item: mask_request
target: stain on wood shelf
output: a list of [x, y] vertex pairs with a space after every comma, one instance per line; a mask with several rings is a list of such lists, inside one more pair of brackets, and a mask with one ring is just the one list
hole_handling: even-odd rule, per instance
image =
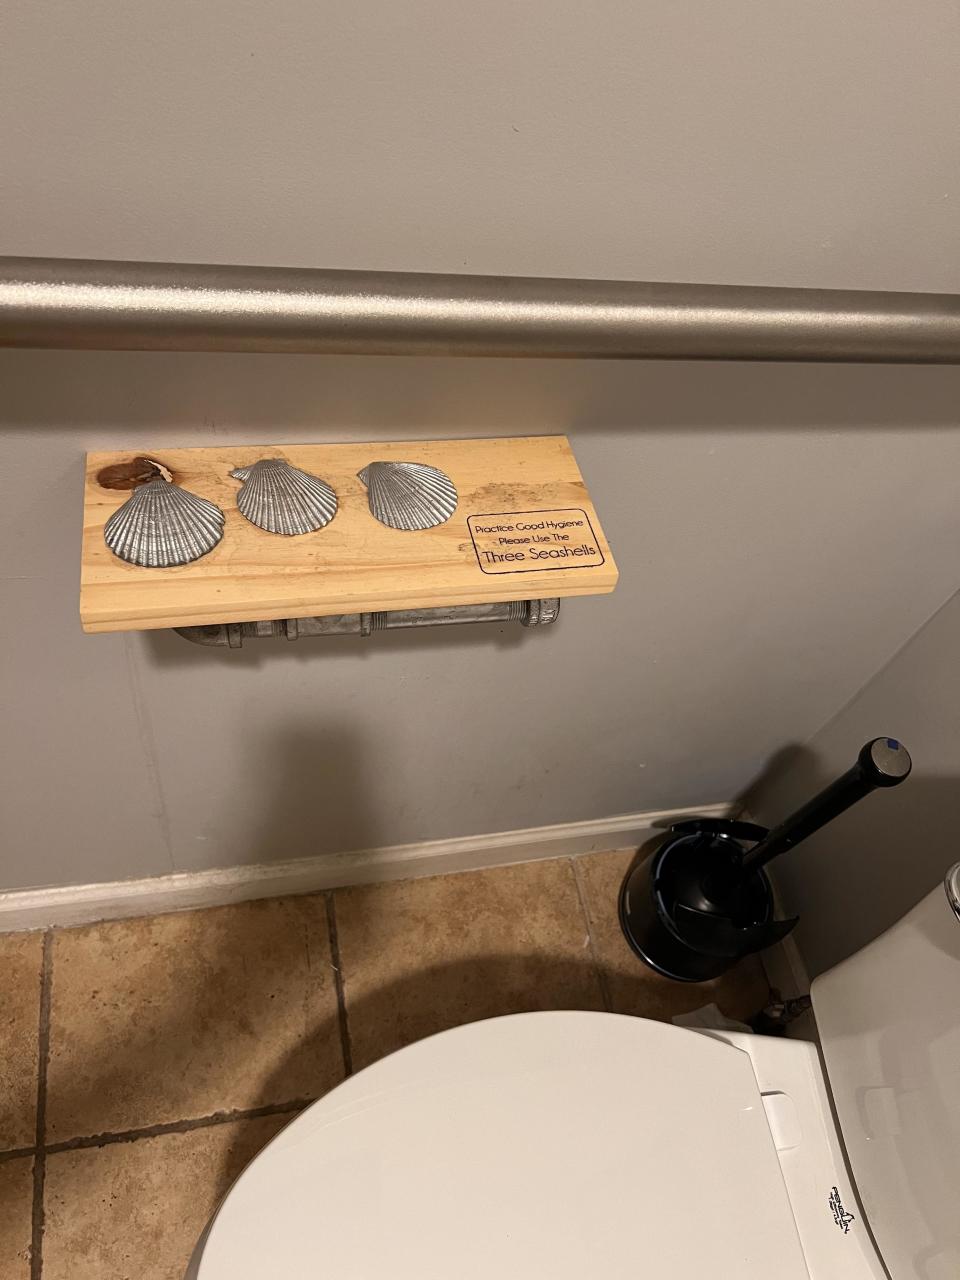
[[[618, 577], [617, 567], [566, 436], [276, 446], [272, 445], [100, 452], [87, 455], [80, 606], [82, 625], [89, 632], [122, 631], [550, 597], [567, 597], [612, 592]], [[103, 487], [96, 479], [101, 470], [145, 457], [156, 462], [187, 490], [215, 502], [227, 517], [223, 539], [209, 554], [187, 565], [161, 569], [136, 567], [116, 558], [104, 544], [105, 520], [129, 498], [129, 490]], [[327, 481], [340, 499], [337, 514], [324, 530], [293, 537], [270, 534], [251, 525], [235, 505], [240, 485], [229, 472], [264, 457], [278, 457]], [[457, 510], [445, 524], [420, 532], [387, 529], [370, 514], [366, 489], [356, 474], [374, 460], [422, 462], [441, 469], [452, 479], [460, 495]]]

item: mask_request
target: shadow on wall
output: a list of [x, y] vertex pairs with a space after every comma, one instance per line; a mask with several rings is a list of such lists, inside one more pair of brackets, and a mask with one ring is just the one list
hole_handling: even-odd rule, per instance
[[[960, 859], [960, 778], [925, 775], [915, 771], [901, 787], [873, 793], [770, 866], [786, 912], [802, 916], [794, 935], [812, 977], [851, 955], [892, 925], [942, 881], [946, 870]], [[809, 747], [791, 746], [778, 753], [741, 800], [757, 819], [771, 826], [835, 778], [840, 770], [828, 771], [818, 753]], [[850, 764], [863, 743], [851, 742]]]
[[365, 775], [362, 748], [351, 731], [332, 729], [326, 733], [289, 731], [281, 736], [270, 763], [269, 793], [272, 800], [250, 833], [249, 848], [243, 852], [254, 863], [305, 857], [348, 849], [367, 849], [383, 845], [386, 833], [376, 811], [363, 799], [369, 782]]
[[600, 361], [264, 355], [237, 354], [35, 351], [0, 352], [5, 421], [21, 426], [57, 424], [83, 429], [85, 447], [127, 447], [149, 430], [154, 446], [223, 443], [253, 437], [286, 439], [411, 438], [600, 428], [606, 430], [741, 430], [861, 428], [903, 430], [904, 425], [954, 425], [960, 369], [937, 367], [825, 365], [726, 362]]
[[[526, 644], [546, 653], [554, 627], [527, 630], [514, 623], [453, 626], [380, 632], [370, 636], [309, 637], [291, 643], [281, 639], [249, 639], [240, 650], [197, 646], [170, 631], [145, 631], [139, 639], [142, 655], [152, 667], [178, 670], [192, 679], [228, 680], [227, 689], [242, 710], [232, 713], [227, 744], [205, 729], [204, 750], [229, 752], [230, 767], [220, 769], [218, 784], [211, 786], [197, 770], [177, 769], [177, 788], [207, 789], [207, 799], [192, 798], [187, 808], [198, 827], [183, 827], [186, 842], [201, 830], [208, 855], [201, 855], [202, 866], [248, 865], [379, 848], [399, 843], [397, 830], [427, 830], [435, 794], [428, 788], [410, 789], [394, 778], [388, 785], [377, 772], [398, 753], [413, 772], [421, 738], [430, 733], [428, 705], [413, 719], [400, 715], [389, 689], [384, 692], [381, 718], [351, 713], [350, 697], [325, 696], [325, 681], [336, 679], [355, 689], [363, 687], [371, 661], [370, 678], [382, 690], [383, 658], [439, 654], [456, 648], [469, 656], [487, 648], [507, 654]], [[301, 693], [299, 703], [273, 704], [269, 682], [249, 687], [250, 674], [279, 668], [295, 670]], [[403, 822], [411, 813], [415, 819], [411, 827]]]

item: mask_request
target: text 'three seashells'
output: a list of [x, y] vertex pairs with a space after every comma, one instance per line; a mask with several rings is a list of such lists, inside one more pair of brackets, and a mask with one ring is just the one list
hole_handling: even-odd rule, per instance
[[237, 505], [242, 514], [254, 525], [269, 532], [290, 536], [308, 533], [325, 527], [337, 513], [338, 501], [333, 489], [321, 479], [290, 465], [284, 459], [261, 459], [248, 467], [237, 468], [229, 474], [244, 483], [237, 496]]
[[433, 466], [408, 462], [379, 461], [368, 464], [357, 476], [367, 488], [370, 511], [383, 525], [400, 530], [425, 530], [444, 523], [453, 515], [458, 503], [457, 489], [447, 475]]
[[109, 517], [104, 527], [104, 538], [109, 549], [122, 560], [142, 567], [161, 568], [185, 564], [199, 559], [219, 543], [223, 533], [225, 518], [223, 512], [212, 501], [199, 497], [160, 476], [137, 487], [126, 502]]

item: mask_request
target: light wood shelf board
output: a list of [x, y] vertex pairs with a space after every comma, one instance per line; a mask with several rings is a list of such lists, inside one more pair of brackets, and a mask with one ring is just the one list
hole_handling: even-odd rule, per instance
[[[271, 445], [92, 453], [87, 456], [80, 605], [83, 628], [90, 632], [135, 630], [535, 598], [587, 595], [613, 591], [619, 574], [569, 443], [564, 435], [469, 440], [310, 445]], [[138, 451], [158, 461], [185, 488], [218, 504], [227, 517], [223, 539], [212, 552], [191, 564], [167, 569], [140, 568], [119, 560], [106, 547], [102, 530], [107, 519], [130, 496], [128, 491], [103, 488], [96, 479], [103, 467], [132, 460]], [[339, 497], [339, 511], [326, 529], [298, 537], [272, 536], [244, 520], [235, 504], [240, 485], [229, 473], [262, 457], [279, 457], [328, 481]], [[388, 529], [373, 519], [358, 471], [373, 460], [416, 461], [438, 467], [450, 476], [459, 491], [458, 509], [448, 522], [431, 530], [410, 532]], [[512, 528], [518, 523], [534, 525], [549, 520], [541, 531]], [[577, 546], [594, 548], [594, 554], [573, 554]], [[516, 513], [541, 513], [536, 519]]]

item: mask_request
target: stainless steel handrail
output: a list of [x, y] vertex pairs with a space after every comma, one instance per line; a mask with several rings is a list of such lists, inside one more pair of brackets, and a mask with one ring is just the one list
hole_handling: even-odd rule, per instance
[[607, 358], [925, 363], [960, 364], [960, 295], [584, 280], [22, 258], [0, 258], [0, 347]]

